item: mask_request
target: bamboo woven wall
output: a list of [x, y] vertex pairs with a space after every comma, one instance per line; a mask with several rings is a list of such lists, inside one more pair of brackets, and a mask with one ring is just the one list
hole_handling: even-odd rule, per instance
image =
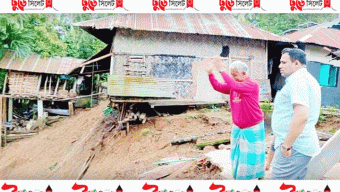
[[73, 98], [77, 95], [75, 90], [67, 90], [65, 85], [66, 81], [62, 81], [59, 79], [57, 84], [56, 79], [60, 77], [54, 77], [53, 81], [51, 75], [46, 75], [42, 81], [41, 78], [42, 74], [38, 74], [25, 72], [9, 71], [8, 76], [8, 90], [6, 94], [16, 97], [27, 97], [34, 98], [36, 97], [48, 99], [62, 99]]
[[8, 85], [9, 89], [8, 93], [11, 95], [21, 95], [36, 96], [38, 92], [39, 75], [37, 74], [28, 73], [24, 72], [18, 72], [10, 71], [8, 74]]

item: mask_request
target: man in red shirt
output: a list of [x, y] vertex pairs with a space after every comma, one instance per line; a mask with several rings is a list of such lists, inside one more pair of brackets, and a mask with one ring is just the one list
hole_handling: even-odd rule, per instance
[[[225, 94], [230, 94], [230, 102], [232, 118], [233, 123], [231, 137], [231, 158], [233, 170], [233, 177], [236, 179], [249, 179], [260, 178], [264, 176], [265, 152], [265, 131], [264, 129], [263, 114], [259, 104], [260, 86], [258, 82], [250, 78], [248, 74], [248, 67], [245, 63], [238, 61], [233, 62], [230, 67], [230, 74], [221, 70], [225, 67], [220, 57], [215, 57], [213, 60], [209, 59], [203, 59], [202, 63], [209, 76], [211, 84], [215, 90]], [[214, 68], [218, 70], [224, 81], [223, 83], [217, 81], [213, 72]]]

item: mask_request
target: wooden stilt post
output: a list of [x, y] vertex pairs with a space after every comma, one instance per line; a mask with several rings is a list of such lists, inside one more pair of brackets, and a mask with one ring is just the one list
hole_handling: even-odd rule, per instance
[[69, 112], [70, 116], [73, 116], [74, 114], [74, 108], [73, 103], [74, 102], [70, 101], [68, 103], [69, 108]]
[[91, 101], [90, 106], [92, 109], [93, 105], [93, 80], [94, 70], [94, 66], [92, 63], [92, 77], [91, 90]]
[[1, 98], [3, 99], [2, 110], [2, 118], [1, 116], [3, 124], [7, 122], [7, 98]]
[[37, 100], [38, 108], [38, 120], [42, 118], [43, 116], [43, 100]]
[[12, 121], [13, 115], [13, 98], [9, 98], [8, 107], [8, 121]]

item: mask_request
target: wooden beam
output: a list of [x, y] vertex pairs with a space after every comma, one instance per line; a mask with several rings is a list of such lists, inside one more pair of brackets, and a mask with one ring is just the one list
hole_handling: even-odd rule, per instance
[[112, 53], [110, 53], [99, 57], [95, 59], [93, 59], [81, 64], [80, 67], [84, 66], [88, 64], [90, 64], [103, 59], [111, 56], [112, 55], [114, 54]]
[[9, 98], [8, 101], [9, 101], [8, 104], [8, 121], [12, 121], [13, 115], [13, 98]]

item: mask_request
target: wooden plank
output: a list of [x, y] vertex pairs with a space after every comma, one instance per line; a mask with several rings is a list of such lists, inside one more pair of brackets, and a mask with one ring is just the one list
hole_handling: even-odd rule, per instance
[[325, 174], [337, 163], [339, 163], [340, 159], [340, 130], [339, 130], [322, 146], [321, 151], [318, 155], [313, 157], [309, 163], [308, 166], [306, 177], [305, 179], [310, 180], [314, 180], [319, 179]]
[[109, 53], [109, 54], [104, 55], [95, 59], [90, 60], [81, 64], [80, 67], [84, 66], [88, 64], [90, 64], [103, 59], [109, 57], [113, 55], [113, 53]]
[[148, 172], [146, 172], [140, 175], [139, 178], [139, 179], [144, 180], [158, 180], [158, 179], [166, 177], [170, 175], [176, 171], [181, 169], [190, 164], [192, 163], [190, 162], [182, 162], [184, 163], [180, 163], [172, 164], [164, 166], [158, 167]]

